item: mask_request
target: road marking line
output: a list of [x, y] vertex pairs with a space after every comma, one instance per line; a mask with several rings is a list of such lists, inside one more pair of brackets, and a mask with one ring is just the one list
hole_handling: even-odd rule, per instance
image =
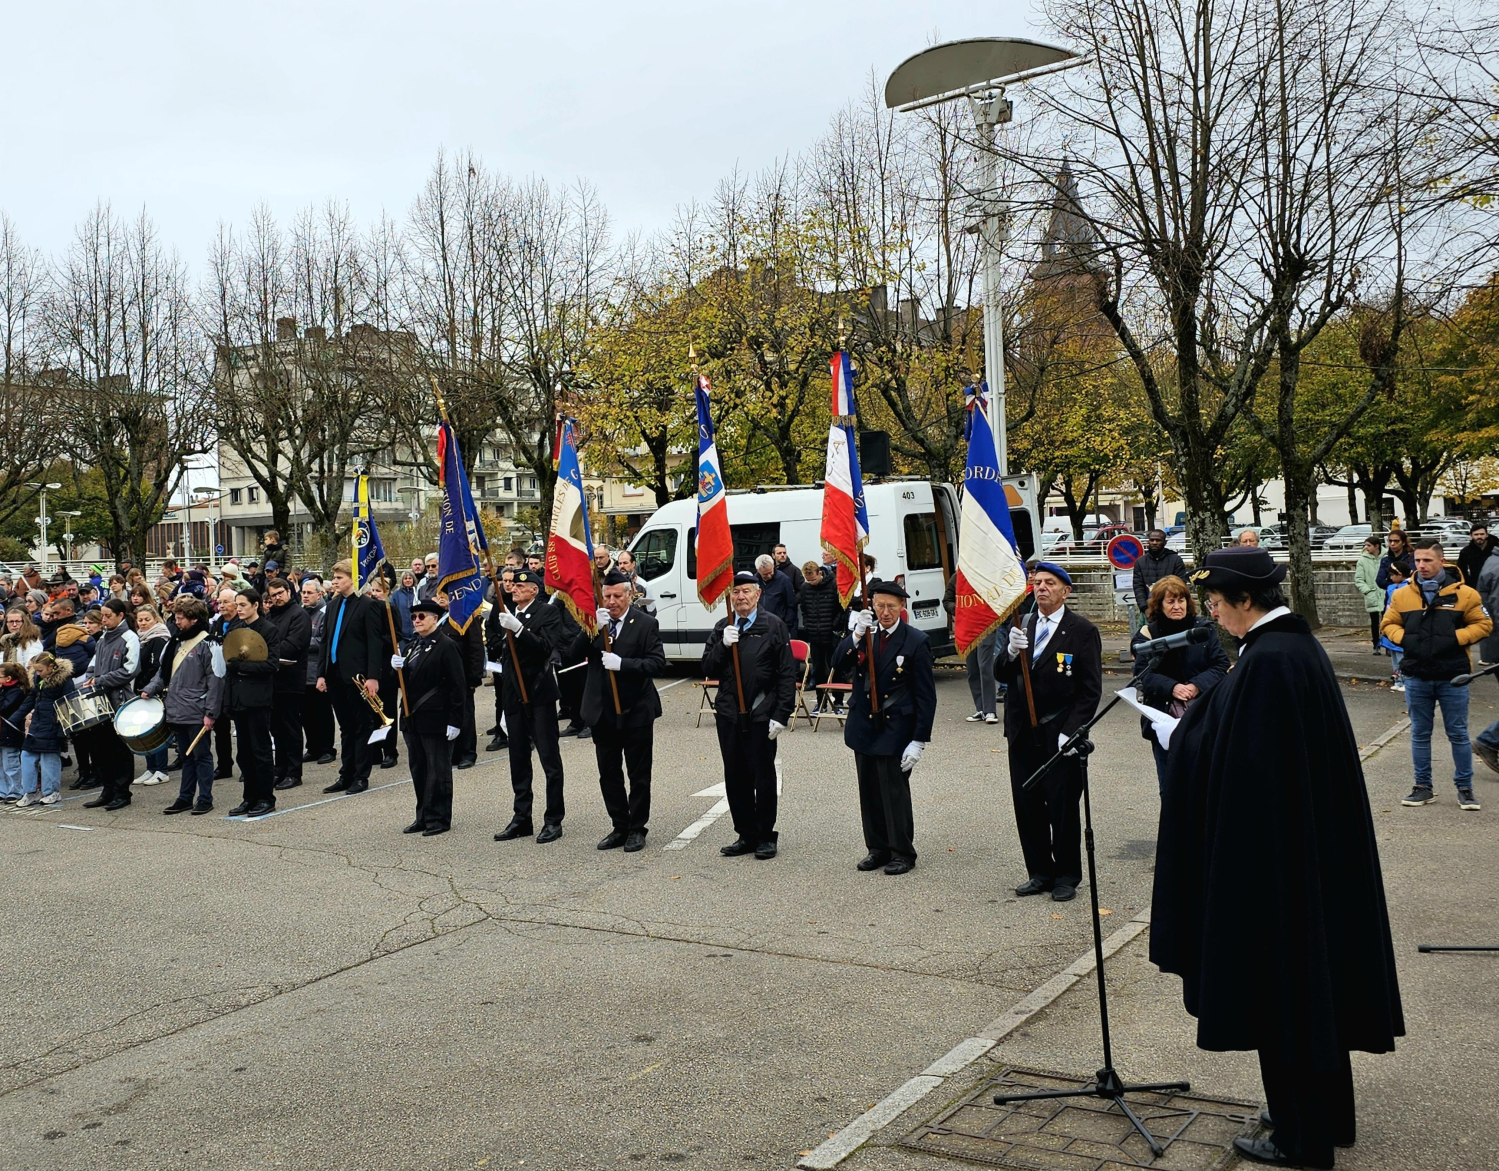
[[663, 692], [681, 684], [691, 681], [687, 678], [682, 678], [657, 688], [658, 692]]
[[[296, 806], [280, 808], [259, 817], [251, 818], [244, 816], [225, 816], [221, 819], [239, 822], [253, 821], [260, 822], [272, 817], [341, 800], [354, 796], [362, 796], [364, 793], [340, 793], [322, 799]], [[365, 792], [371, 793], [398, 786], [412, 783], [412, 778], [408, 777], [402, 780], [369, 787]]]
[[1394, 725], [1373, 742], [1369, 747], [1359, 750], [1359, 759], [1361, 763], [1367, 760], [1405, 731], [1410, 728], [1410, 721], [1408, 717]]
[[[665, 844], [664, 850], [683, 850], [705, 830], [730, 810], [726, 794], [726, 787], [723, 781], [693, 793], [694, 797], [716, 796], [720, 798], [705, 814], [685, 829], [671, 841]], [[775, 767], [778, 797], [783, 790], [783, 774], [780, 760], [777, 756]]]
[[[805, 1156], [795, 1165], [805, 1171], [829, 1171], [916, 1103], [989, 1052], [1012, 1031], [1051, 1004], [1095, 970], [1096, 962], [1091, 948], [1061, 973], [1044, 983], [989, 1024], [976, 1036], [964, 1039], [925, 1069]], [[1103, 948], [1106, 960], [1149, 928], [1150, 913], [1148, 908], [1106, 939]]]
[[98, 827], [76, 825], [64, 823], [59, 823], [57, 827], [71, 830], [92, 831], [98, 828]]

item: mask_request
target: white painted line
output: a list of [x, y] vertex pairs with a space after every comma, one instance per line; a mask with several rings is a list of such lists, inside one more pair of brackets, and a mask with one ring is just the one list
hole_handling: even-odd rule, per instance
[[58, 828], [93, 832], [97, 827], [76, 825], [63, 823], [59, 823]]
[[1366, 748], [1360, 750], [1359, 755], [1360, 762], [1366, 761], [1410, 727], [1410, 719], [1406, 718], [1395, 724]]
[[[685, 848], [716, 821], [729, 811], [725, 782], [720, 782], [693, 793], [694, 798], [712, 796], [720, 798], [705, 814], [685, 829], [675, 838], [664, 845], [663, 850], [681, 850]], [[780, 760], [778, 756], [775, 762], [778, 796], [783, 790], [783, 774]]]
[[258, 822], [280, 815], [326, 804], [352, 797], [361, 796], [366, 792], [371, 793], [397, 786], [412, 784], [412, 779], [408, 777], [403, 780], [372, 786], [360, 793], [341, 793], [305, 804], [277, 809], [260, 817], [250, 818], [243, 816], [226, 816], [221, 819], [239, 822], [253, 821]]
[[726, 797], [726, 786], [725, 782], [720, 782], [692, 794], [695, 797]]
[[[1046, 1007], [1095, 970], [1095, 958], [1091, 948], [1065, 969], [1004, 1012], [976, 1036], [964, 1039], [923, 1071], [820, 1145], [796, 1164], [806, 1171], [828, 1171], [933, 1090], [989, 1052], [1009, 1033]], [[1106, 939], [1102, 948], [1106, 959], [1143, 933], [1149, 925], [1150, 916], [1148, 908]]]
[[681, 684], [692, 681], [687, 678], [682, 678], [657, 688], [658, 692], [663, 692]]

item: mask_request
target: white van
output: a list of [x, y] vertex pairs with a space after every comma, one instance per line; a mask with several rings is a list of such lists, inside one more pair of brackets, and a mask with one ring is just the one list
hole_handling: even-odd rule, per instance
[[[865, 483], [865, 498], [871, 534], [866, 551], [876, 559], [878, 577], [900, 580], [910, 595], [908, 610], [912, 623], [929, 634], [938, 654], [951, 647], [942, 601], [948, 577], [956, 570], [959, 503], [955, 487], [914, 478]], [[711, 612], [701, 604], [697, 593], [696, 540], [697, 502], [695, 497], [667, 503], [645, 523], [631, 546], [640, 576], [648, 582], [668, 658], [697, 661], [715, 623], [726, 613], [722, 606]], [[755, 558], [782, 543], [798, 568], [808, 560], [822, 562], [820, 534], [823, 498], [821, 487], [774, 486], [728, 492], [727, 502], [736, 570], [752, 570]], [[1018, 543], [1027, 558], [1033, 552], [1034, 499], [1028, 476], [1007, 479]]]

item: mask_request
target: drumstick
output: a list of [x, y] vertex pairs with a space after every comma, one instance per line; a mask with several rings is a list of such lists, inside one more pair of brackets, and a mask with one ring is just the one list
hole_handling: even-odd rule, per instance
[[208, 725], [204, 725], [197, 735], [192, 741], [183, 756], [185, 757], [190, 756], [206, 733], [210, 730]]

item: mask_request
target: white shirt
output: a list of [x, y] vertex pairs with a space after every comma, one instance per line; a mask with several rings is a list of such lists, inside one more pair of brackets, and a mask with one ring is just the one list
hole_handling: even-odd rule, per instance
[[1262, 618], [1256, 621], [1246, 632], [1246, 636], [1254, 630], [1292, 612], [1288, 606], [1279, 606], [1265, 614]]
[[1036, 634], [1032, 650], [1032, 661], [1035, 662], [1040, 656], [1049, 639], [1062, 619], [1065, 612], [1065, 605], [1059, 607], [1048, 616], [1037, 613]]

